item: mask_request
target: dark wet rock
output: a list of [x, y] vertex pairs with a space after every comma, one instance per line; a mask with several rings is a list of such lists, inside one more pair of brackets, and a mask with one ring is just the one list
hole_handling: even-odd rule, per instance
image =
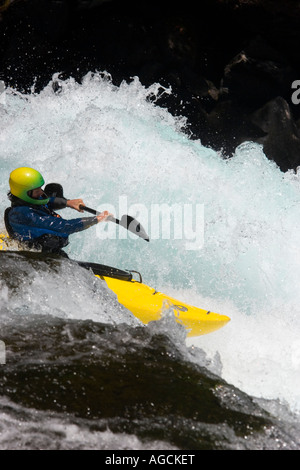
[[277, 96], [281, 96], [287, 99], [291, 98], [291, 84], [296, 74], [295, 70], [288, 64], [284, 58], [270, 47], [260, 38], [255, 38], [247, 48], [234, 57], [230, 63], [226, 65], [223, 82], [223, 86], [227, 91], [233, 102], [241, 107], [246, 111], [250, 111], [267, 102]]
[[265, 132], [265, 136], [256, 140], [263, 144], [264, 152], [270, 159], [275, 161], [283, 172], [289, 169], [296, 169], [300, 164], [300, 132], [294, 119], [288, 104], [282, 97], [276, 97], [254, 113], [252, 117], [252, 122]]

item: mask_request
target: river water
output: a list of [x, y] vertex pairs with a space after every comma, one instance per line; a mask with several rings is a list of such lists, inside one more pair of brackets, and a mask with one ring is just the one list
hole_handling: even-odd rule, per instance
[[[126, 212], [139, 219], [152, 239], [148, 243], [111, 224], [100, 224], [70, 237], [70, 245], [65, 249], [72, 260], [91, 261], [140, 272], [145, 283], [180, 300], [229, 316], [232, 321], [216, 333], [190, 339], [170, 315], [145, 327], [117, 302], [115, 297], [100, 280], [68, 259], [46, 258], [37, 253], [0, 252], [1, 273], [0, 280], [0, 449], [116, 449], [120, 450], [245, 449], [300, 449], [300, 375], [300, 292], [298, 286], [300, 275], [300, 182], [297, 174], [282, 172], [265, 157], [259, 145], [247, 142], [237, 148], [234, 156], [228, 159], [187, 136], [185, 117], [175, 117], [154, 102], [161, 93], [173, 93], [157, 84], [145, 89], [136, 78], [117, 87], [106, 73], [87, 74], [80, 85], [71, 79], [63, 81], [56, 76], [42, 92], [23, 95], [9, 88], [0, 94], [1, 142], [0, 206], [2, 214], [7, 206], [8, 176], [18, 166], [29, 166], [40, 170], [47, 183], [57, 182], [63, 185], [65, 196], [71, 198], [82, 197], [86, 205], [101, 210], [106, 208], [119, 216]], [[60, 213], [67, 218], [80, 216], [68, 208]]]

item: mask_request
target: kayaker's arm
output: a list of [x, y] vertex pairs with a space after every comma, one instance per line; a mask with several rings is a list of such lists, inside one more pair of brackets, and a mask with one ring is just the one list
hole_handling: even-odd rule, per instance
[[[84, 212], [83, 207], [85, 207], [82, 199], [77, 199], [69, 200], [63, 197], [56, 197], [50, 199], [49, 206], [53, 209], [59, 210], [67, 207], [78, 211], [79, 212], [83, 213]], [[100, 222], [104, 220], [108, 217], [113, 215], [105, 211], [101, 213], [97, 213], [96, 217], [92, 219], [99, 221], [98, 222]]]
[[72, 234], [86, 229], [102, 221], [108, 216], [109, 212], [101, 213], [100, 215], [92, 217], [84, 217], [68, 220], [46, 214], [41, 210], [35, 210], [27, 206], [20, 206], [11, 211], [9, 215], [9, 221], [13, 231], [21, 236], [19, 238], [24, 240], [36, 238], [45, 233], [51, 233], [58, 236], [66, 237]]
[[85, 212], [79, 207], [84, 204], [82, 199], [77, 199], [69, 200], [63, 197], [51, 197], [49, 203], [49, 207], [54, 210], [57, 210], [67, 208], [65, 207], [71, 208], [78, 211], [79, 212]]
[[[53, 209], [59, 210], [68, 207], [78, 211], [79, 212], [84, 212], [83, 207], [85, 207], [82, 199], [77, 199], [69, 200], [63, 197], [55, 197], [50, 199], [49, 206]], [[90, 226], [103, 221], [109, 217], [112, 217], [113, 215], [107, 211], [103, 211], [102, 213], [98, 213], [97, 212], [96, 217], [90, 218], [86, 218], [90, 221], [93, 220], [93, 223], [92, 223], [86, 226]]]
[[51, 209], [56, 210], [62, 209], [67, 207], [67, 203], [68, 201], [66, 198], [62, 197], [51, 197], [49, 202], [48, 204]]

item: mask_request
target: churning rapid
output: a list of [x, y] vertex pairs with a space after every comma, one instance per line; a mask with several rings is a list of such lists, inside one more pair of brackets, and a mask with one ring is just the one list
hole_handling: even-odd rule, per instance
[[[232, 321], [215, 333], [185, 340], [185, 335], [168, 319], [159, 326], [139, 329], [139, 323], [109, 295], [93, 277], [67, 260], [45, 263], [34, 258], [21, 258], [14, 254], [2, 253], [0, 293], [2, 330], [17, 341], [18, 327], [26, 338], [27, 352], [41, 350], [41, 360], [51, 361], [44, 351], [53, 333], [53, 328], [57, 328], [56, 344], [72, 336], [79, 350], [87, 339], [96, 338], [95, 357], [100, 351], [107, 358], [114, 351], [114, 360], [130, 355], [134, 349], [142, 365], [154, 352], [153, 339], [157, 332], [167, 336], [155, 345], [162, 356], [174, 355], [182, 374], [187, 371], [185, 387], [178, 399], [184, 399], [191, 408], [190, 416], [183, 414], [178, 434], [186, 432], [186, 440], [154, 431], [160, 424], [168, 429], [163, 413], [137, 428], [119, 425], [91, 407], [91, 417], [101, 416], [101, 426], [89, 429], [87, 415], [78, 414], [83, 421], [68, 422], [69, 435], [64, 437], [66, 449], [78, 445], [96, 448], [101, 434], [102, 448], [197, 447], [196, 439], [182, 423], [192, 417], [197, 384], [194, 366], [207, 367], [207, 381], [213, 380], [209, 374], [216, 374], [223, 383], [214, 386], [226, 409], [237, 395], [253, 419], [260, 414], [246, 402], [249, 396], [271, 416], [290, 423], [281, 447], [296, 448], [300, 408], [300, 243], [300, 182], [298, 174], [281, 172], [275, 164], [266, 158], [260, 146], [250, 142], [240, 145], [232, 158], [224, 158], [216, 152], [202, 146], [200, 140], [191, 140], [185, 131], [186, 122], [183, 117], [175, 117], [154, 103], [158, 95], [173, 92], [157, 84], [144, 88], [137, 78], [118, 87], [113, 84], [108, 74], [87, 74], [80, 85], [71, 79], [63, 81], [56, 76], [40, 94], [23, 95], [9, 88], [0, 95], [1, 141], [0, 209], [2, 215], [8, 204], [7, 195], [9, 172], [20, 166], [34, 167], [42, 173], [47, 183], [56, 182], [62, 184], [66, 198], [82, 197], [86, 205], [100, 210], [106, 208], [117, 216], [127, 213], [137, 218], [149, 232], [150, 244], [106, 223], [71, 236], [67, 252], [72, 259], [96, 262], [141, 272], [145, 283], [190, 304], [229, 316]], [[45, 428], [59, 431], [64, 425], [63, 412], [76, 414], [77, 407], [53, 407], [45, 400], [45, 408], [32, 399], [33, 395], [8, 394], [1, 378], [0, 448], [10, 448], [10, 443], [22, 440], [14, 434], [15, 423], [22, 407], [22, 430], [35, 428], [28, 447], [47, 446], [47, 440], [37, 444], [38, 423], [33, 411], [36, 405], [40, 411], [40, 432], [45, 435]], [[213, 448], [222, 448], [222, 434], [229, 448], [247, 448], [234, 425], [226, 436], [226, 429], [210, 434]], [[21, 356], [21, 347], [14, 346], [11, 353], [7, 344], [6, 363], [0, 366], [10, 388], [14, 388], [14, 380], [21, 380], [23, 374], [10, 372], [9, 358]], [[132, 399], [142, 393], [134, 382], [150, 371], [143, 369], [131, 370]], [[72, 354], [65, 344], [63, 349], [52, 352], [61, 366]], [[173, 393], [182, 386], [174, 368], [170, 368], [166, 380], [173, 380]], [[273, 446], [269, 435], [258, 442], [252, 437], [253, 448]], [[81, 370], [76, 384], [70, 368], [68, 379], [80, 397]], [[42, 387], [42, 373], [37, 365], [35, 380]], [[74, 217], [74, 212], [66, 208], [61, 215], [67, 218]], [[96, 373], [92, 380], [107, 381], [105, 377]], [[168, 412], [174, 417], [175, 397]], [[40, 337], [32, 335], [31, 328], [37, 328]], [[122, 432], [128, 432], [126, 443], [122, 442]], [[154, 440], [146, 445], [140, 442], [150, 437]], [[120, 399], [129, 400], [120, 389]], [[236, 438], [228, 437], [233, 428]], [[58, 385], [62, 372], [55, 380]], [[80, 327], [85, 328], [80, 338]], [[193, 397], [189, 402], [189, 389]]]

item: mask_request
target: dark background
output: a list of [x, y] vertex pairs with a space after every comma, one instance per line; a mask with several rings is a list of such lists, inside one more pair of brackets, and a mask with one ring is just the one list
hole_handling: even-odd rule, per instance
[[187, 131], [192, 138], [200, 138], [204, 145], [220, 150], [228, 157], [241, 142], [250, 140], [261, 143], [268, 158], [274, 160], [282, 171], [296, 170], [300, 162], [300, 105], [292, 103], [292, 83], [300, 78], [300, 2], [285, 0], [210, 0], [173, 2], [169, 1], [100, 0], [0, 0], [0, 80], [22, 92], [28, 93], [34, 83], [36, 92], [48, 84], [54, 73], [61, 72], [62, 79], [72, 76], [79, 81], [89, 71], [108, 71], [116, 84], [135, 76], [146, 86], [156, 82], [172, 86], [172, 96], [161, 98], [158, 104], [166, 107], [174, 114], [187, 116], [189, 125]]

